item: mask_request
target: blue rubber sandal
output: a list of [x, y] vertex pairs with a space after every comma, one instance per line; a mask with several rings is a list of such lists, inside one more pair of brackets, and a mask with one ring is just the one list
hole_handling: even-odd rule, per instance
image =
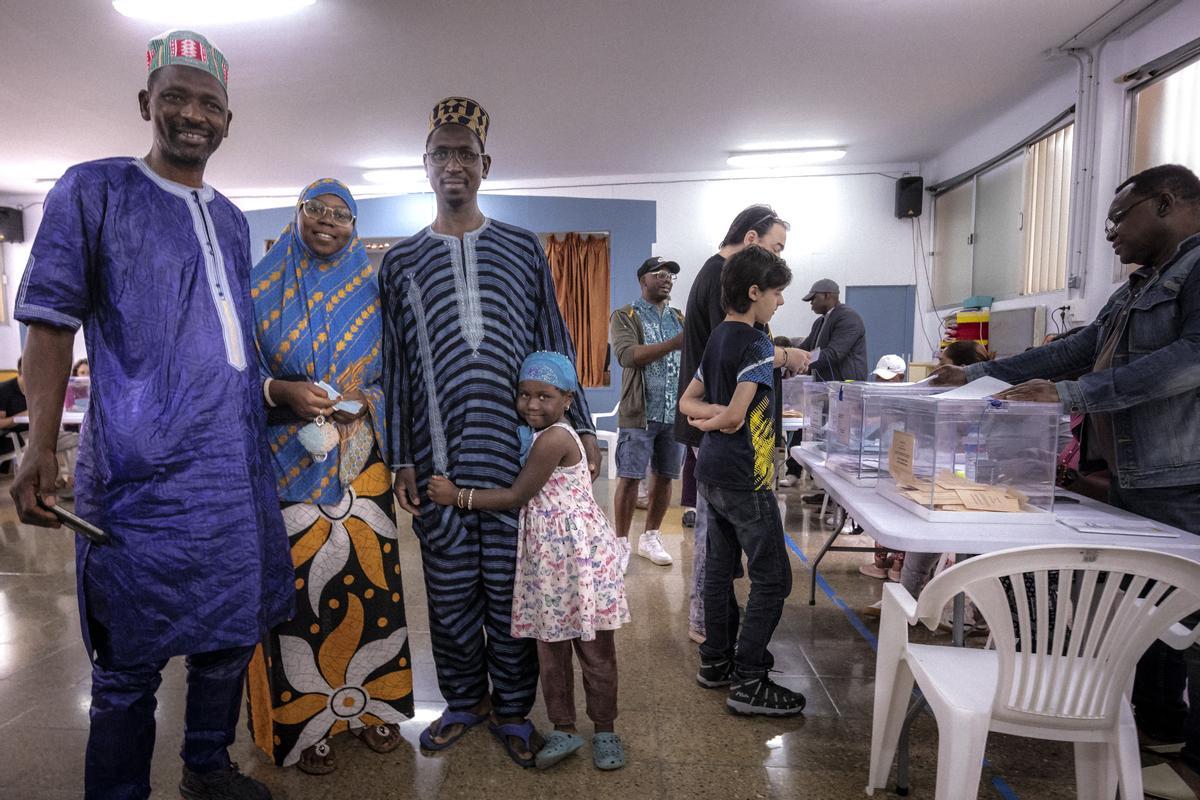
[[542, 770], [550, 768], [576, 752], [583, 746], [584, 742], [582, 738], [569, 732], [556, 730], [546, 734], [544, 747], [535, 755], [535, 764], [537, 768]]
[[529, 752], [534, 752], [532, 740], [536, 732], [533, 723], [527, 719], [519, 723], [511, 723], [501, 724], [489, 723], [489, 730], [503, 746], [510, 759], [519, 766], [526, 768], [535, 766], [536, 754], [529, 758], [522, 758], [512, 745], [509, 737], [518, 738]]
[[[459, 711], [447, 710], [436, 720], [429, 725], [419, 736], [420, 747], [435, 752], [447, 749], [455, 743], [473, 727], [489, 718], [489, 714], [478, 714], [468, 711]], [[455, 725], [462, 725], [461, 732], [444, 742], [438, 743], [433, 737], [440, 734], [446, 728]], [[436, 724], [436, 733], [433, 731]]]
[[622, 741], [617, 733], [609, 732], [596, 733], [592, 741], [594, 765], [601, 770], [615, 770], [626, 766], [626, 757]]

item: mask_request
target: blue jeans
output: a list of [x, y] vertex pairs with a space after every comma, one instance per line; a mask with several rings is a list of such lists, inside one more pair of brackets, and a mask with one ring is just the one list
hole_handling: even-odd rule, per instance
[[666, 423], [649, 421], [646, 428], [619, 428], [616, 453], [618, 477], [641, 480], [646, 476], [647, 467], [651, 467], [654, 473], [672, 480], [680, 477], [684, 455], [684, 446], [675, 441], [673, 426]]
[[[1185, 741], [1183, 760], [1195, 771], [1200, 772], [1200, 644], [1181, 652], [1156, 640], [1138, 662], [1132, 696], [1136, 721], [1154, 738]], [[1110, 488], [1110, 503], [1139, 515], [1195, 533], [1200, 533], [1200, 485], [1123, 490], [1114, 480]], [[1190, 628], [1200, 623], [1200, 614], [1184, 620]], [[1189, 702], [1184, 702], [1185, 690]]]
[[[150, 796], [150, 769], [155, 740], [156, 693], [166, 660], [127, 668], [109, 669], [98, 662], [93, 664], [91, 721], [85, 759], [85, 792], [87, 800], [141, 800]], [[194, 772], [207, 772], [229, 766], [228, 747], [234, 742], [246, 670], [254, 647], [243, 647], [187, 656], [188, 687], [185, 716], [185, 731], [181, 755], [186, 766]]]
[[[763, 676], [774, 665], [768, 646], [782, 614], [784, 603], [792, 588], [792, 578], [777, 501], [771, 491], [741, 491], [700, 484], [699, 489], [709, 506], [704, 600], [706, 640], [699, 650], [705, 661], [733, 658], [737, 678], [749, 678]], [[751, 582], [750, 595], [739, 628], [738, 609], [733, 587], [742, 551], [747, 555], [747, 572]]]

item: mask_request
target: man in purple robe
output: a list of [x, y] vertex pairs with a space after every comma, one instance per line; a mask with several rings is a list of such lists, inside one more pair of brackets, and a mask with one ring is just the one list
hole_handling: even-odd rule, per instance
[[91, 727], [84, 768], [87, 799], [148, 798], [159, 673], [171, 656], [187, 656], [188, 682], [181, 797], [232, 800], [270, 798], [265, 786], [241, 774], [228, 756], [240, 710], [245, 668], [262, 633], [291, 615], [294, 576], [267, 446], [262, 381], [257, 368], [249, 290], [250, 253], [247, 221], [237, 208], [202, 181], [207, 160], [228, 133], [227, 61], [199, 34], [176, 30], [149, 42], [148, 84], [139, 96], [142, 117], [153, 125], [154, 141], [145, 159], [113, 158], [72, 166], [51, 190], [16, 303], [16, 317], [30, 327], [24, 359], [32, 424], [29, 447], [11, 491], [24, 523], [55, 526], [57, 520], [44, 506], [55, 505], [55, 447], [76, 329], [83, 327], [91, 369], [91, 398], [79, 445], [75, 512], [110, 535], [108, 545], [77, 539], [77, 584], [84, 640], [93, 664]]

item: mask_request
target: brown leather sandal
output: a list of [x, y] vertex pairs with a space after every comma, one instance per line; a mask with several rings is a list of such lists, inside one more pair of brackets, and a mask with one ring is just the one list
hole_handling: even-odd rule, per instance
[[383, 754], [391, 752], [397, 748], [403, 740], [398, 724], [385, 724], [365, 727], [354, 731], [354, 734], [372, 750], [377, 753]]
[[326, 775], [335, 771], [337, 767], [335, 757], [329, 741], [324, 739], [303, 750], [297, 765], [300, 770], [310, 775]]

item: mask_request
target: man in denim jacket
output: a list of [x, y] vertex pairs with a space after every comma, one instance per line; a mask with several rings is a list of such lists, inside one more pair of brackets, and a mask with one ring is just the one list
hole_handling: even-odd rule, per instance
[[[1019, 385], [996, 396], [1001, 399], [1061, 402], [1064, 413], [1084, 413], [1087, 418], [1082, 441], [1085, 460], [1105, 460], [1111, 473], [1110, 502], [1114, 505], [1194, 533], [1200, 533], [1200, 267], [1200, 179], [1180, 165], [1164, 165], [1145, 170], [1118, 186], [1105, 223], [1106, 237], [1123, 264], [1140, 265], [1110, 299], [1091, 325], [1071, 336], [1007, 359], [939, 370], [939, 383], [960, 383], [988, 375]], [[1184, 763], [1200, 769], [1200, 673], [1194, 648], [1182, 654], [1157, 642], [1139, 665], [1133, 698], [1139, 726], [1155, 737], [1180, 741], [1187, 710], [1181, 699], [1188, 676], [1193, 719], [1188, 720]], [[1076, 381], [1044, 379], [1090, 369]]]

